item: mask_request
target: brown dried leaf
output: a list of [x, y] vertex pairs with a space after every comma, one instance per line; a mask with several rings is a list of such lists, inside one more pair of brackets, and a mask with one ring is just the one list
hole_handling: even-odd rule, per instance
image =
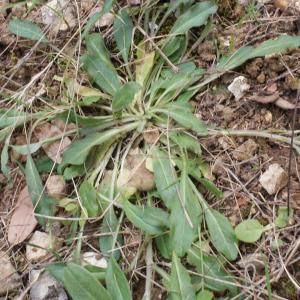
[[275, 102], [279, 97], [279, 92], [275, 92], [274, 94], [265, 96], [255, 95], [251, 97], [248, 98], [248, 99], [259, 103], [266, 104]]
[[34, 229], [37, 224], [37, 221], [34, 215], [33, 205], [29, 195], [27, 186], [21, 190], [17, 203], [16, 207], [12, 215], [8, 229], [8, 240], [11, 245], [16, 245], [20, 243], [26, 239], [31, 233]]
[[280, 98], [275, 102], [276, 106], [277, 106], [281, 108], [286, 110], [290, 110], [295, 109], [295, 105], [286, 100], [282, 98]]
[[[68, 137], [64, 137], [62, 140], [60, 139], [56, 141], [45, 144], [42, 146], [46, 154], [47, 154], [49, 158], [55, 162], [60, 163], [62, 158], [62, 154], [71, 143], [71, 141]], [[58, 127], [54, 125], [49, 123], [46, 123], [39, 126], [35, 129], [34, 133], [37, 139], [40, 141], [53, 137], [59, 136], [63, 134], [63, 131], [58, 128]]]

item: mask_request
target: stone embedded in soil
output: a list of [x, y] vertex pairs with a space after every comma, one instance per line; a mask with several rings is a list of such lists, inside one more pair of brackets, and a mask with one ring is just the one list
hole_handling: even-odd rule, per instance
[[62, 240], [54, 237], [52, 237], [52, 242], [50, 235], [44, 232], [39, 231], [35, 231], [32, 236], [30, 240], [28, 245], [26, 245], [26, 256], [27, 260], [32, 261], [38, 261], [46, 257], [50, 252], [49, 250], [51, 245], [52, 247], [51, 251], [52, 250], [56, 250], [60, 248], [62, 244]]
[[103, 15], [95, 24], [96, 27], [101, 27], [99, 28], [107, 27], [113, 24], [114, 20], [114, 15], [111, 13], [107, 13]]
[[81, 255], [81, 260], [83, 265], [91, 265], [100, 268], [107, 268], [107, 262], [105, 258], [98, 253], [96, 252], [88, 251], [90, 252], [86, 252]]
[[0, 295], [5, 295], [11, 291], [15, 291], [20, 287], [22, 283], [21, 278], [14, 267], [10, 261], [9, 256], [4, 252], [0, 251]]
[[276, 163], [271, 165], [270, 165], [268, 169], [260, 176], [259, 181], [263, 188], [271, 195], [275, 194], [280, 191], [283, 187], [285, 187], [288, 181], [288, 176], [287, 172], [278, 164]]
[[243, 76], [239, 76], [235, 78], [234, 79], [230, 85], [229, 84], [228, 89], [234, 96], [236, 101], [240, 100], [242, 98], [246, 91], [247, 91], [250, 89], [250, 85], [247, 83], [247, 79]]
[[30, 300], [45, 300], [49, 299], [56, 300], [68, 300], [68, 297], [64, 289], [62, 284], [52, 277], [49, 273], [46, 272], [39, 276], [37, 280], [32, 286], [30, 290]]
[[248, 139], [247, 141], [242, 144], [232, 152], [234, 158], [239, 161], [243, 161], [252, 158], [258, 148], [258, 145], [252, 139]]
[[59, 175], [52, 175], [47, 179], [46, 186], [46, 190], [48, 195], [56, 199], [60, 199], [64, 197], [65, 195], [66, 183], [63, 176]]

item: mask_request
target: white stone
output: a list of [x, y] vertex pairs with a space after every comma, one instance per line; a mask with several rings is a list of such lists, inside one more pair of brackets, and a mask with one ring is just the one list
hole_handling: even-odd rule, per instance
[[237, 101], [243, 97], [244, 93], [250, 89], [250, 85], [247, 83], [247, 79], [243, 76], [239, 76], [235, 78], [234, 79], [230, 85], [229, 84], [228, 89], [234, 96], [236, 101]]
[[260, 176], [259, 181], [263, 188], [271, 195], [275, 194], [279, 191], [284, 187], [285, 187], [288, 181], [288, 176], [284, 169], [278, 164], [276, 163], [271, 165], [270, 165], [268, 169]]
[[53, 237], [52, 242], [50, 236], [50, 235], [44, 232], [39, 231], [35, 231], [32, 236], [30, 240], [28, 245], [26, 245], [26, 256], [27, 260], [32, 261], [38, 261], [46, 257], [50, 252], [49, 253], [50, 246], [52, 246], [52, 250], [56, 250], [60, 248], [62, 244], [62, 240]]
[[90, 265], [101, 268], [107, 268], [107, 262], [105, 258], [103, 257], [98, 253], [90, 251], [91, 252], [86, 252], [81, 255], [81, 258], [83, 265]]
[[114, 15], [111, 13], [107, 13], [103, 15], [95, 24], [96, 27], [101, 27], [99, 28], [106, 27], [107, 27], [113, 24], [114, 20]]
[[46, 272], [42, 274], [32, 286], [30, 290], [30, 300], [44, 300], [49, 299], [64, 300], [68, 300], [68, 297], [64, 289], [62, 284], [52, 277], [49, 273]]
[[4, 252], [0, 251], [0, 295], [5, 295], [11, 291], [18, 289], [21, 285], [22, 283], [21, 279], [19, 275], [12, 264], [11, 263], [9, 259], [9, 256]]

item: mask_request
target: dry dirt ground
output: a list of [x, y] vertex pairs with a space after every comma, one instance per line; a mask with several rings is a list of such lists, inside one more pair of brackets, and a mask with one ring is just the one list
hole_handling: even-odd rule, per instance
[[[207, 123], [220, 128], [256, 130], [272, 129], [277, 130], [291, 128], [293, 110], [279, 107], [272, 103], [267, 104], [259, 103], [255, 100], [276, 94], [291, 103], [295, 103], [300, 74], [300, 48], [269, 57], [256, 59], [213, 83], [192, 100], [198, 116]], [[287, 186], [275, 196], [268, 195], [258, 181], [260, 174], [266, 170], [271, 163], [278, 163], [283, 169], [288, 170], [289, 149], [287, 145], [262, 138], [248, 137], [223, 137], [200, 138], [200, 142], [205, 150], [205, 157], [211, 168], [211, 176], [216, 184], [224, 193], [224, 197], [217, 201], [210, 195], [206, 195], [212, 205], [227, 215], [233, 224], [239, 223], [243, 217], [254, 217], [267, 225], [274, 220], [277, 206], [287, 203]], [[218, 56], [216, 44], [226, 47], [238, 48], [243, 45], [260, 42], [280, 34], [300, 34], [300, 20], [299, 13], [294, 7], [283, 11], [275, 7], [273, 1], [269, 1], [259, 9], [246, 9], [232, 1], [219, 1], [220, 7], [216, 19], [216, 24], [209, 36], [209, 41], [193, 52], [198, 66], [209, 68]], [[246, 257], [255, 253], [259, 262], [262, 255], [267, 260], [272, 278], [276, 279], [272, 284], [273, 292], [285, 299], [300, 299], [300, 295], [290, 280], [288, 273], [300, 283], [299, 239], [300, 235], [300, 157], [293, 153], [292, 157], [291, 184], [291, 205], [294, 210], [294, 221], [279, 234], [284, 244], [276, 251], [267, 250], [272, 242], [267, 233], [255, 246], [241, 246], [242, 255]], [[25, 85], [50, 62], [55, 54], [47, 52], [37, 55], [32, 48], [34, 43], [25, 40], [17, 41], [15, 36], [7, 32], [7, 22], [13, 17], [32, 17], [24, 5], [0, 13], [0, 91], [14, 91]], [[7, 226], [19, 192], [24, 186], [24, 177], [22, 171], [17, 163], [11, 163], [12, 175], [12, 183], [8, 185], [4, 177], [0, 172], [0, 251], [9, 252], [22, 279], [22, 285], [16, 294], [27, 287], [29, 270], [38, 266], [27, 262], [24, 253], [25, 243], [11, 249], [7, 241]], [[65, 68], [63, 57], [45, 73], [45, 77], [31, 86], [31, 94], [35, 94], [40, 88], [46, 88], [48, 96], [52, 97], [53, 102], [47, 104], [54, 107], [60, 100], [59, 83], [52, 79], [54, 75], [62, 76]], [[244, 75], [248, 80], [250, 88], [240, 100], [236, 101], [227, 89], [234, 77]], [[136, 248], [141, 243], [139, 234], [128, 226], [127, 231], [126, 249], [129, 261], [136, 255]], [[259, 282], [264, 275], [264, 268], [257, 266], [255, 273], [250, 266], [240, 275], [250, 277], [255, 282]], [[70, 37], [72, 32], [57, 33], [53, 38], [55, 46], [60, 49]], [[251, 156], [239, 156], [234, 150], [250, 139], [254, 150], [244, 149], [245, 153], [250, 150]], [[139, 299], [139, 290], [143, 288], [143, 279], [137, 275], [135, 279], [135, 299]], [[24, 144], [24, 132], [16, 131], [12, 141], [16, 144]], [[86, 17], [91, 8], [79, 3], [80, 21]], [[64, 55], [73, 55], [73, 47], [76, 41], [72, 40], [65, 48]], [[61, 238], [67, 233], [65, 229], [58, 226], [57, 233]], [[91, 235], [86, 243], [92, 247], [96, 242]], [[67, 246], [61, 249], [67, 258], [71, 250]], [[300, 130], [300, 122], [298, 113], [295, 130]], [[24, 157], [13, 157], [13, 161], [24, 161]], [[288, 274], [282, 267], [282, 260], [286, 263]], [[0, 107], [5, 107], [7, 103], [2, 102], [0, 93]], [[155, 299], [161, 297], [161, 289], [157, 288], [158, 295]], [[85, 75], [78, 74], [82, 81], [86, 80]], [[232, 265], [232, 269], [237, 269], [239, 265]], [[91, 233], [98, 229], [90, 227]], [[43, 265], [44, 261], [37, 263]]]

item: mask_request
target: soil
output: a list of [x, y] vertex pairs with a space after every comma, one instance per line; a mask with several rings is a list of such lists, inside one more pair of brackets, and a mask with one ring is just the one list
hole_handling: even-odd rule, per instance
[[[196, 96], [193, 100], [197, 116], [212, 126], [227, 129], [268, 130], [291, 129], [293, 110], [285, 110], [273, 104], [260, 104], [250, 99], [268, 96], [278, 92], [280, 96], [291, 103], [295, 103], [300, 74], [300, 49], [287, 51], [281, 54], [253, 60], [231, 73], [225, 75]], [[228, 216], [234, 226], [244, 218], [255, 217], [265, 224], [272, 223], [278, 206], [286, 205], [288, 191], [286, 187], [275, 196], [270, 196], [261, 186], [258, 180], [260, 175], [273, 163], [279, 163], [283, 169], [288, 170], [290, 148], [286, 145], [262, 138], [250, 137], [257, 144], [256, 152], [248, 159], [240, 161], [234, 157], [234, 150], [250, 139], [249, 137], [223, 137], [200, 138], [204, 153], [204, 158], [209, 163], [215, 184], [224, 192], [223, 199], [217, 200], [207, 193], [206, 197], [210, 203]], [[300, 35], [300, 13], [291, 8], [284, 11], [278, 10], [271, 1], [258, 10], [252, 15], [234, 1], [222, 1], [216, 18], [217, 25], [209, 35], [208, 40], [197, 49], [194, 54], [199, 67], [212, 68], [219, 54], [216, 50], [217, 43], [224, 52], [249, 44], [254, 45], [279, 34]], [[0, 89], [0, 108], [8, 105], [3, 99], [6, 92], [15, 91], [26, 84], [48, 64], [54, 54], [46, 48], [38, 53], [32, 51], [33, 42], [22, 40], [17, 42], [16, 38], [7, 32], [7, 22], [13, 17], [18, 16], [32, 18], [30, 13], [28, 17], [25, 8], [21, 6], [0, 14]], [[17, 163], [10, 163], [12, 174], [11, 184], [8, 184], [0, 172], [0, 251], [12, 250], [15, 254], [17, 267], [21, 274], [23, 271], [24, 288], [28, 285], [27, 280], [29, 267], [24, 257], [24, 247], [17, 247], [10, 249], [6, 239], [6, 227], [9, 221], [10, 214], [13, 209], [19, 192], [24, 187], [24, 176]], [[280, 255], [286, 259], [292, 251], [291, 247], [299, 237], [300, 211], [300, 156], [293, 152], [291, 174], [291, 206], [294, 210], [294, 220], [290, 227], [285, 228], [281, 237], [284, 243], [280, 250]], [[36, 81], [30, 88], [28, 97], [33, 96], [41, 87], [45, 87], [45, 96], [54, 100], [49, 107], [55, 107], [55, 102], [61, 100], [59, 83], [52, 79], [54, 75], [61, 76], [64, 69], [63, 60], [59, 60], [59, 64], [53, 65], [45, 75], [43, 82]], [[277, 282], [272, 283], [273, 293], [286, 299], [300, 299], [300, 296], [284, 272]], [[233, 78], [241, 75], [245, 76], [251, 86], [242, 99], [237, 102], [227, 89]], [[270, 245], [271, 239], [267, 235], [260, 241], [259, 248], [267, 257], [271, 273], [280, 269], [281, 265], [278, 252], [267, 253], [266, 245]], [[128, 261], [133, 261], [141, 242], [139, 234], [128, 227], [130, 234], [126, 235], [127, 239], [126, 245], [130, 245], [125, 250]], [[144, 278], [136, 272], [133, 279], [134, 299], [140, 299], [144, 289]], [[288, 266], [289, 273], [300, 282], [299, 261], [295, 253]], [[57, 35], [55, 42], [56, 48], [62, 48], [72, 34], [71, 30]], [[63, 51], [63, 55], [78, 54], [71, 51], [76, 41], [72, 41]], [[154, 287], [155, 299], [164, 299], [164, 294], [159, 287]], [[257, 250], [252, 247], [245, 246], [240, 248], [243, 256]], [[14, 141], [25, 137], [25, 130], [14, 132]], [[253, 282], [258, 283], [266, 274], [262, 272], [254, 275]], [[244, 270], [236, 264], [232, 269], [238, 277]], [[295, 129], [300, 129], [300, 113], [297, 114]], [[85, 75], [79, 75], [79, 81], [86, 79]]]

